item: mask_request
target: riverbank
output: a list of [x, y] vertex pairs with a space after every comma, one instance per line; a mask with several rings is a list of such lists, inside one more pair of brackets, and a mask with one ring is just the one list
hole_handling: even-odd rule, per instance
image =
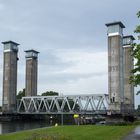
[[102, 126], [90, 125], [76, 126], [72, 125], [74, 126], [62, 126], [47, 128], [43, 128], [26, 131], [24, 131], [13, 133], [0, 135], [0, 140], [35, 140], [35, 138], [43, 137], [42, 138], [41, 140], [94, 140], [120, 140], [129, 133], [136, 127], [132, 125], [124, 126]]

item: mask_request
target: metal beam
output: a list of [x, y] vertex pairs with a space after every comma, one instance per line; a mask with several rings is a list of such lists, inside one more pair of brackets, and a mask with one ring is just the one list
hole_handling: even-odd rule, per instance
[[55, 96], [40, 96], [22, 97], [22, 98], [18, 103], [17, 113], [24, 114], [72, 114], [76, 113], [83, 114], [103, 114], [107, 112], [108, 104], [108, 98], [109, 98], [107, 94], [94, 94], [90, 95], [73, 95]]

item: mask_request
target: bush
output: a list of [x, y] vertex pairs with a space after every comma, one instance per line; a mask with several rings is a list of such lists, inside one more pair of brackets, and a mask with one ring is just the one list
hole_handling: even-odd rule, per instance
[[136, 121], [132, 123], [135, 125], [140, 125], [140, 121]]

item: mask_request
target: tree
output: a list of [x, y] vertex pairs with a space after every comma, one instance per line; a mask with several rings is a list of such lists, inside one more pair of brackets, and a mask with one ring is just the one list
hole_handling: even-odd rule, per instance
[[22, 89], [24, 90], [19, 91], [17, 97], [17, 99], [20, 99], [25, 96], [25, 88]]
[[52, 91], [49, 91], [42, 93], [41, 97], [42, 96], [58, 96], [60, 94], [57, 92]]
[[[131, 78], [131, 83], [135, 84], [133, 85], [136, 86], [140, 85], [140, 44], [139, 43], [135, 43], [133, 46], [133, 56], [136, 61], [135, 66], [134, 64], [134, 69], [132, 70], [133, 76]], [[140, 39], [140, 25], [136, 26], [136, 28], [134, 32], [138, 34], [138, 42]], [[140, 18], [140, 10], [137, 14], [138, 18]], [[138, 95], [140, 92], [140, 91], [137, 93]]]
[[138, 105], [138, 107], [135, 112], [136, 112], [137, 115], [140, 115], [140, 105]]

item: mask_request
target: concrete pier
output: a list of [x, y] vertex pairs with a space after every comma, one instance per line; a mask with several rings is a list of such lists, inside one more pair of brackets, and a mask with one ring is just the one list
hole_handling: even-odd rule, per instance
[[108, 89], [110, 101], [109, 105], [109, 109], [115, 113], [121, 113], [121, 111], [123, 107], [124, 92], [123, 89], [123, 62], [122, 64], [123, 58], [123, 28], [125, 28], [125, 27], [122, 22], [118, 21], [118, 22], [107, 23], [106, 25], [108, 29], [108, 33], [107, 31], [108, 37]]
[[3, 95], [2, 112], [5, 113], [12, 113], [16, 112], [16, 101], [17, 85], [17, 65], [18, 57], [17, 55], [18, 51], [18, 47], [17, 47], [19, 44], [15, 42], [11, 41], [5, 41], [7, 42], [2, 42], [2, 43], [4, 46], [4, 55], [3, 72]]
[[36, 96], [37, 94], [37, 81], [38, 65], [38, 53], [40, 53], [34, 50], [27, 50], [25, 51], [26, 53], [26, 79], [25, 88], [26, 86], [25, 91], [25, 96]]
[[124, 55], [123, 59], [124, 73], [124, 112], [127, 113], [132, 113], [134, 110], [134, 88], [133, 84], [130, 83], [130, 78], [132, 75], [132, 73], [131, 72], [134, 67], [134, 62], [132, 54], [133, 49], [132, 44], [133, 44], [133, 40], [135, 40], [133, 36], [131, 35], [127, 36], [124, 36], [123, 39], [123, 57]]

